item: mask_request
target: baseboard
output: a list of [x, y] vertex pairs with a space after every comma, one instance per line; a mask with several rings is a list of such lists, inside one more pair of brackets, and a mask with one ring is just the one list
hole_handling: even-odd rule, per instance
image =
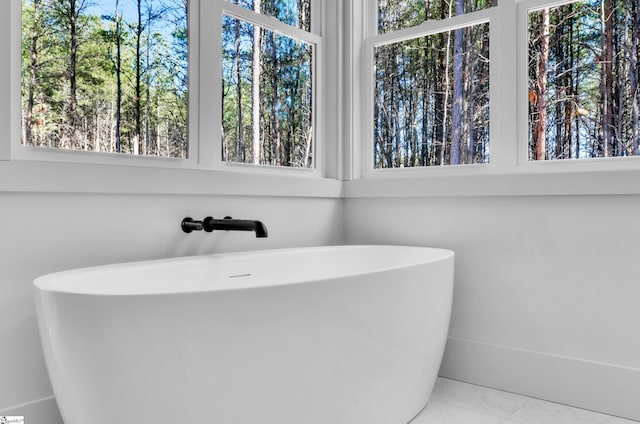
[[640, 392], [640, 369], [626, 367], [533, 351], [483, 343], [449, 336], [440, 372], [440, 376], [493, 388], [621, 417], [640, 421], [640, 403], [638, 399]]
[[28, 424], [64, 424], [59, 412], [55, 398], [53, 396], [36, 400], [19, 405], [0, 411], [0, 416], [20, 416], [24, 417], [24, 422]]

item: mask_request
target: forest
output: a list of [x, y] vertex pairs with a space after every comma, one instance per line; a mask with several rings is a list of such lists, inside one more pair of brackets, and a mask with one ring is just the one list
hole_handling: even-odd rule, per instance
[[[27, 146], [181, 158], [188, 157], [188, 0], [22, 0], [22, 143]], [[529, 12], [528, 116], [529, 159], [540, 160], [633, 156], [640, 155], [640, 111], [638, 106], [640, 69], [640, 0], [583, 0]], [[489, 118], [489, 24], [484, 23], [374, 47], [374, 167], [389, 168], [485, 163], [490, 161]], [[222, 24], [222, 158], [231, 162], [311, 168], [314, 161], [314, 45], [224, 14]], [[378, 33], [386, 33], [491, 7], [493, 0], [378, 0]], [[237, 6], [274, 17], [288, 25], [311, 31], [311, 0], [229, 0]]]
[[[375, 80], [374, 95], [374, 167], [379, 168], [392, 168], [487, 163], [490, 158], [489, 127], [489, 23], [476, 25], [376, 47], [374, 53]], [[491, 0], [378, 0], [378, 33], [385, 33], [418, 25], [428, 20], [439, 20], [491, 7]]]
[[[223, 160], [233, 162], [304, 168], [313, 168], [313, 139], [314, 133], [313, 108], [314, 48], [311, 44], [257, 26], [228, 15], [223, 15]], [[311, 22], [311, 12], [310, 0], [231, 0], [233, 4], [264, 14], [275, 17], [286, 24], [309, 31]]]
[[637, 156], [639, 152], [639, 132], [640, 120], [638, 98], [640, 63], [639, 41], [640, 35], [640, 0], [585, 0], [530, 12], [529, 18], [529, 159], [534, 160], [552, 160], [607, 157]]
[[188, 26], [188, 0], [22, 0], [22, 145], [88, 151], [184, 158], [188, 156]]

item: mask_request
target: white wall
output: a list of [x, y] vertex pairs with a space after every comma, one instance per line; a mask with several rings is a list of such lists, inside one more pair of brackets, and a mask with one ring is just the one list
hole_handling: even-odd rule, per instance
[[345, 229], [347, 243], [386, 243], [446, 247], [456, 251], [455, 293], [449, 341], [441, 373], [449, 377], [632, 418], [640, 419], [640, 299], [640, 277], [638, 271], [640, 256], [640, 196], [563, 196], [486, 197], [363, 198], [345, 200]]
[[[8, 193], [0, 192], [0, 346], [0, 415], [24, 415], [28, 423], [47, 424], [61, 424], [53, 397], [41, 351], [32, 297], [32, 280], [42, 274], [78, 267], [119, 262], [254, 249], [335, 244], [343, 243], [341, 200], [336, 198], [149, 195]], [[200, 219], [209, 215], [220, 217], [230, 215], [237, 218], [260, 219], [268, 226], [269, 239], [256, 239], [253, 233], [246, 232], [183, 233], [178, 227], [183, 217], [190, 216]]]
[[[637, 273], [640, 196], [516, 196], [393, 198], [337, 198], [82, 194], [0, 193], [0, 358], [0, 414], [26, 415], [29, 423], [60, 424], [40, 348], [31, 295], [31, 282], [37, 275], [69, 268], [117, 262], [250, 249], [349, 243], [382, 243], [439, 246], [456, 250], [456, 287], [449, 342], [441, 373], [449, 377], [637, 419], [640, 415], [636, 399], [640, 389], [640, 280]], [[226, 216], [261, 219], [269, 226], [269, 239], [255, 239], [251, 233], [182, 234], [178, 224], [183, 217]]]

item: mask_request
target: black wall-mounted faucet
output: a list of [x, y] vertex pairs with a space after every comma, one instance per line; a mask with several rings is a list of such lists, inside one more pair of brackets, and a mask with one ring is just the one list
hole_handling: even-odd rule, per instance
[[196, 221], [189, 217], [183, 219], [181, 226], [182, 229], [185, 233], [189, 233], [193, 231], [202, 231], [211, 232], [215, 230], [236, 231], [254, 231], [257, 238], [268, 238], [268, 232], [266, 227], [261, 221], [253, 220], [248, 220], [234, 219], [228, 216], [223, 219], [216, 219], [212, 217], [207, 217], [200, 221]]

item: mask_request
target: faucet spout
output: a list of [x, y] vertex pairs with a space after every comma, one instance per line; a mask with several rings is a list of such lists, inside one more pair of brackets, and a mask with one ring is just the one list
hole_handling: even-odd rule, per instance
[[251, 231], [255, 232], [257, 238], [268, 238], [268, 232], [266, 226], [261, 221], [255, 220], [250, 220], [234, 219], [230, 217], [226, 217], [223, 219], [216, 219], [212, 217], [206, 217], [202, 222], [203, 230], [207, 232], [211, 232], [215, 230], [236, 231]]

